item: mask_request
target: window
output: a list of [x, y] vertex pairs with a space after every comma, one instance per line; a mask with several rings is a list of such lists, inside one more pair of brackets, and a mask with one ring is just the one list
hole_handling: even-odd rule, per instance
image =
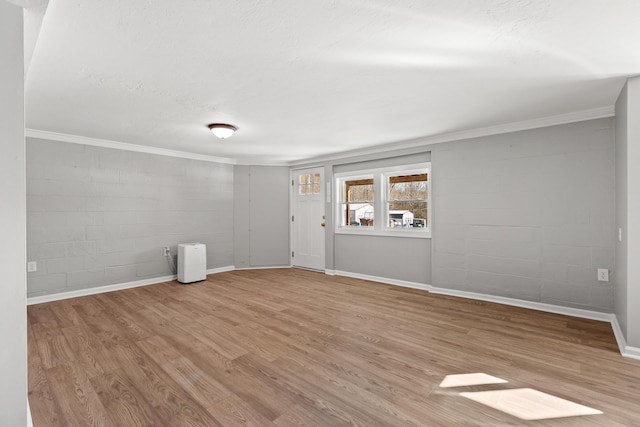
[[430, 237], [431, 232], [430, 203], [430, 163], [417, 164], [388, 168], [336, 174], [337, 201], [336, 208], [336, 233], [391, 235], [410, 237]]
[[299, 176], [298, 191], [298, 195], [305, 195], [320, 194], [320, 173], [316, 173], [314, 174], [303, 174]]
[[342, 214], [341, 223], [344, 227], [357, 227], [361, 226], [366, 227], [372, 227], [374, 223], [374, 180], [372, 176], [370, 177], [359, 177], [342, 180], [342, 195], [341, 210]]
[[389, 174], [385, 176], [386, 192], [386, 203], [387, 225], [391, 228], [426, 228], [428, 217], [428, 174], [415, 171], [413, 173]]

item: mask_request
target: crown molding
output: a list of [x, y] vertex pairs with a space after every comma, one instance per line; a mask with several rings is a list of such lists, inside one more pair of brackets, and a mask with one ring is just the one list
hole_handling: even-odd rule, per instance
[[27, 137], [78, 144], [107, 148], [146, 153], [166, 156], [218, 163], [233, 164], [237, 163], [235, 159], [225, 158], [161, 148], [121, 142], [59, 133], [30, 129], [25, 129], [25, 136]]
[[281, 160], [270, 161], [263, 158], [256, 158], [250, 157], [252, 158], [247, 158], [237, 159], [234, 164], [241, 166], [256, 166], [279, 167], [290, 167], [292, 162], [288, 161], [279, 161]]
[[345, 159], [356, 156], [371, 155], [423, 148], [426, 146], [435, 144], [540, 128], [615, 116], [615, 105], [603, 107], [505, 124], [437, 135], [413, 139], [325, 155], [289, 161], [280, 161], [270, 162], [263, 159], [249, 159], [239, 160], [141, 145], [45, 131], [30, 129], [25, 129], [26, 136], [36, 138], [87, 145], [175, 157], [236, 165], [301, 167], [310, 164], [316, 164]]
[[579, 122], [615, 116], [615, 105], [602, 107], [528, 120], [468, 130], [418, 138], [347, 151], [293, 161], [288, 164], [292, 166], [301, 166], [306, 164], [339, 160], [350, 157], [394, 152], [405, 149], [409, 150], [439, 143], [463, 140], [520, 131]]

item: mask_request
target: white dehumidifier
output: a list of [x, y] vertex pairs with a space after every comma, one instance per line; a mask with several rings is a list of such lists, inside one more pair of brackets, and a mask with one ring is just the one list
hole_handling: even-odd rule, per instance
[[178, 281], [182, 283], [190, 283], [205, 280], [206, 278], [206, 245], [199, 243], [187, 243], [178, 245], [178, 265], [177, 269]]

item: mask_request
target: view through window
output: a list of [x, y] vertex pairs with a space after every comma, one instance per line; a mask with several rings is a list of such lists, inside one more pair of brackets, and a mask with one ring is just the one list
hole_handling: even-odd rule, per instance
[[362, 226], [369, 227], [373, 226], [374, 218], [374, 182], [373, 178], [363, 178], [365, 179], [348, 180], [344, 181], [343, 199], [343, 208], [345, 223], [348, 226]]
[[335, 177], [338, 194], [336, 209], [336, 233], [361, 233], [384, 234], [412, 237], [430, 237], [431, 230], [430, 207], [431, 202], [430, 185], [430, 163], [417, 164], [380, 169], [338, 173]]
[[428, 195], [428, 176], [427, 173], [404, 175], [391, 175], [387, 177], [387, 199], [388, 227], [408, 227], [425, 228], [428, 220], [428, 207], [427, 203]]

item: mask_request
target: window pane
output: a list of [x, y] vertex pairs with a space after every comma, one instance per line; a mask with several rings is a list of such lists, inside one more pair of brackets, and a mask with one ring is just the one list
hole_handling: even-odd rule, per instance
[[397, 201], [388, 203], [389, 211], [389, 227], [416, 228], [425, 228], [427, 225], [427, 202], [419, 201]]
[[299, 175], [299, 189], [298, 191], [299, 195], [306, 195], [310, 194], [309, 184], [311, 180], [311, 175], [307, 174], [301, 174], [303, 175]]
[[321, 174], [317, 173], [315, 174], [314, 175], [314, 182], [316, 183], [320, 183], [320, 175]]
[[365, 179], [345, 181], [344, 184], [344, 193], [343, 197], [345, 202], [374, 202], [374, 197], [373, 178], [369, 179]]
[[342, 226], [350, 226], [373, 227], [374, 221], [374, 208], [372, 203], [344, 203], [342, 206]]
[[427, 174], [415, 174], [413, 175], [393, 176], [389, 177], [389, 190], [388, 199], [392, 201], [423, 200], [427, 200]]

